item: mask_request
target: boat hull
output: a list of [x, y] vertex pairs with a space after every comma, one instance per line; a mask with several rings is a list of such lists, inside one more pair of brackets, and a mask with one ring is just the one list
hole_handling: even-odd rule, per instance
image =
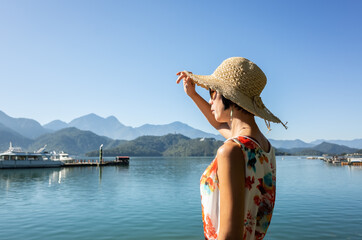
[[0, 169], [23, 168], [43, 168], [60, 167], [65, 164], [60, 161], [40, 160], [0, 160]]

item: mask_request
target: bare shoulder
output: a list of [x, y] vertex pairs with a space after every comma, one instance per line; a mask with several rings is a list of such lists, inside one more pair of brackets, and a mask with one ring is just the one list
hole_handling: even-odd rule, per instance
[[243, 163], [244, 157], [239, 145], [236, 143], [232, 141], [227, 141], [218, 149], [217, 153], [218, 165], [233, 165]]
[[[218, 175], [220, 189], [223, 189], [227, 191], [226, 189], [233, 191], [241, 187], [239, 186], [244, 184], [245, 168], [245, 161], [243, 153], [238, 144], [232, 141], [228, 141], [220, 147], [217, 153], [217, 177]], [[230, 192], [226, 194], [231, 194]]]

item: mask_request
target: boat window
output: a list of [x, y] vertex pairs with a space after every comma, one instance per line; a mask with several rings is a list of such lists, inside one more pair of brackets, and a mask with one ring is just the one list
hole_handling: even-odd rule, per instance
[[17, 160], [16, 157], [17, 156], [11, 156], [11, 160]]

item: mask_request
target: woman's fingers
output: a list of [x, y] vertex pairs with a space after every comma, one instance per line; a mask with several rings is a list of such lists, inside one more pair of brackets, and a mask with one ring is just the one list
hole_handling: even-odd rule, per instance
[[194, 85], [194, 83], [191, 77], [187, 75], [189, 74], [186, 73], [188, 73], [192, 74], [192, 72], [183, 71], [181, 72], [176, 73], [177, 76], [179, 76], [176, 81], [177, 85], [178, 84], [182, 81], [180, 80], [184, 80], [184, 85], [190, 82], [191, 85]]
[[179, 76], [176, 82], [177, 84], [181, 83], [179, 82], [185, 77], [182, 75], [180, 76]]
[[183, 72], [179, 72], [175, 75], [179, 75], [179, 76], [176, 82], [177, 84], [180, 83], [181, 80], [186, 78], [187, 76], [184, 70]]

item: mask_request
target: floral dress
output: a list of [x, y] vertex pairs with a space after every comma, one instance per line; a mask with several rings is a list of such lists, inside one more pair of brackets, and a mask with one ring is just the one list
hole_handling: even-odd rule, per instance
[[[245, 186], [239, 186], [245, 188], [245, 197], [244, 234], [243, 239], [263, 239], [270, 223], [275, 203], [276, 179], [276, 165], [274, 149], [271, 147], [268, 153], [261, 148], [256, 141], [248, 137], [243, 136], [239, 136], [225, 141], [232, 140], [240, 146], [243, 152], [245, 161]], [[219, 217], [219, 208], [220, 204], [219, 187], [217, 175], [217, 158], [215, 158], [202, 175], [200, 182], [200, 186], [203, 222], [205, 239], [217, 239], [219, 231], [220, 220]]]

